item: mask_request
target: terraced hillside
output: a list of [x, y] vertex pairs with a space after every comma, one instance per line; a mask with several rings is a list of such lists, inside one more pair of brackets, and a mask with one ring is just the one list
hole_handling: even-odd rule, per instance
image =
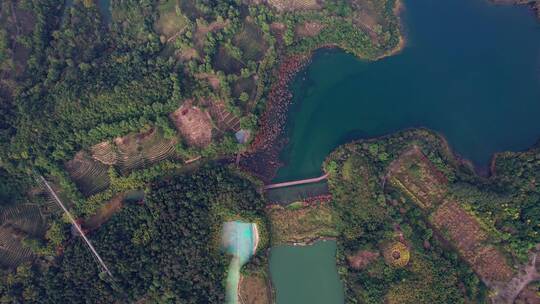
[[24, 238], [43, 238], [46, 228], [46, 224], [38, 206], [34, 204], [19, 204], [14, 206], [5, 208], [0, 212], [0, 264], [6, 267], [13, 268], [17, 266], [22, 262], [31, 261], [35, 256], [31, 249], [23, 244]]

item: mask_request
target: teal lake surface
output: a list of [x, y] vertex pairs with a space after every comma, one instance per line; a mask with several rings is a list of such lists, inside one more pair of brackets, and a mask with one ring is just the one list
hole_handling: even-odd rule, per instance
[[275, 181], [284, 181], [321, 175], [321, 165], [325, 157], [339, 145], [354, 139], [373, 137], [412, 127], [425, 127], [436, 130], [445, 136], [454, 150], [463, 157], [471, 160], [479, 167], [486, 167], [494, 152], [525, 150], [540, 139], [540, 24], [527, 7], [498, 6], [482, 0], [456, 0], [450, 1], [420, 0], [406, 1], [402, 16], [408, 46], [400, 54], [374, 62], [366, 62], [338, 50], [324, 50], [316, 52], [311, 65], [299, 73], [291, 87], [294, 97], [289, 113], [286, 132], [290, 141], [280, 157], [286, 166], [280, 169]]
[[336, 241], [321, 241], [309, 246], [281, 246], [272, 248], [270, 255], [270, 270], [274, 287], [276, 290], [276, 300], [278, 304], [335, 304], [344, 302], [343, 286], [338, 276], [335, 263], [336, 247]]

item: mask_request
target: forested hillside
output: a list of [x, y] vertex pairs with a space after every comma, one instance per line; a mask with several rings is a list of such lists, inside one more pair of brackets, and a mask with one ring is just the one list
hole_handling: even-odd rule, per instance
[[540, 242], [538, 219], [540, 190], [537, 185], [540, 154], [536, 147], [526, 152], [498, 154], [493, 160], [493, 177], [478, 177], [470, 165], [455, 158], [444, 139], [431, 131], [420, 129], [405, 131], [375, 139], [357, 141], [340, 147], [326, 158], [325, 167], [330, 174], [330, 188], [335, 200], [334, 209], [340, 216], [340, 235], [338, 239], [344, 255], [341, 261], [348, 297], [367, 303], [439, 303], [486, 303], [493, 300], [497, 303], [512, 303], [521, 290], [509, 283], [514, 280], [529, 283], [525, 270], [536, 254], [534, 249]]
[[255, 221], [264, 229], [263, 209], [264, 202], [252, 183], [228, 169], [209, 167], [194, 173], [154, 182], [144, 202], [128, 204], [100, 229], [90, 235], [92, 241], [113, 274], [113, 279], [101, 272], [80, 237], [63, 243], [64, 251], [61, 258], [32, 266], [26, 265], [19, 266], [15, 274], [3, 276], [0, 295], [3, 302], [16, 303], [103, 303], [144, 301], [148, 302], [203, 303], [221, 303], [224, 298], [224, 282], [227, 260], [219, 248], [220, 227], [225, 220], [240, 219]]

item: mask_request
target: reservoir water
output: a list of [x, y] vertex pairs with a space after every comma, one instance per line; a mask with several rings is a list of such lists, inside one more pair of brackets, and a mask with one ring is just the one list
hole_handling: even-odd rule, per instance
[[344, 302], [343, 287], [339, 279], [336, 268], [336, 241], [320, 241], [310, 246], [281, 246], [272, 248], [270, 255], [270, 270], [274, 287], [276, 291], [276, 304], [336, 304]]
[[[454, 150], [480, 167], [485, 167], [494, 152], [509, 150], [525, 150], [540, 139], [540, 24], [526, 7], [496, 6], [484, 0], [458, 0], [448, 1], [426, 0], [405, 0], [405, 10], [402, 16], [408, 45], [400, 54], [375, 62], [366, 62], [337, 50], [324, 50], [316, 53], [311, 64], [297, 76], [291, 88], [294, 96], [288, 116], [286, 131], [289, 143], [280, 156], [286, 165], [279, 170], [275, 182], [319, 176], [324, 158], [339, 145], [354, 139], [381, 136], [404, 128], [423, 127], [434, 129], [445, 136]], [[336, 273], [335, 242], [325, 242], [306, 247], [283, 246], [271, 249], [270, 271], [277, 298], [277, 304], [300, 303], [343, 304], [343, 288]]]
[[456, 0], [450, 1], [420, 0], [406, 1], [403, 22], [407, 39], [407, 46], [402, 53], [376, 62], [366, 62], [337, 50], [323, 50], [316, 53], [311, 64], [297, 76], [291, 88], [294, 96], [289, 113], [286, 131], [290, 141], [281, 156], [286, 166], [279, 170], [276, 182], [319, 176], [322, 160], [340, 144], [356, 139], [383, 135], [400, 129], [423, 126], [441, 132], [456, 152], [480, 167], [485, 167], [494, 152], [526, 149], [540, 139], [540, 24], [527, 7], [497, 6], [483, 0]]

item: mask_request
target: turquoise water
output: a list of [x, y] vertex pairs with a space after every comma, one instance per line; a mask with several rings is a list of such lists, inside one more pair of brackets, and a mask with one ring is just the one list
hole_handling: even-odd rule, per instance
[[487, 165], [492, 154], [498, 151], [525, 149], [535, 143], [540, 137], [540, 24], [527, 7], [496, 6], [482, 0], [458, 0], [448, 1], [420, 0], [406, 1], [403, 17], [408, 44], [403, 53], [375, 62], [365, 62], [339, 51], [319, 51], [308, 68], [298, 75], [292, 86], [294, 96], [286, 129], [291, 142], [282, 153], [282, 159], [287, 165], [279, 171], [276, 181], [290, 180], [319, 176], [321, 164], [326, 156], [339, 145], [354, 139], [383, 135], [400, 129], [423, 126], [439, 131], [446, 137], [454, 150], [480, 167]]
[[276, 304], [336, 304], [344, 302], [343, 287], [337, 273], [335, 258], [336, 250], [336, 241], [321, 241], [309, 246], [281, 246], [272, 248], [270, 256], [270, 270], [273, 284], [276, 291]]
[[224, 251], [232, 256], [227, 278], [226, 289], [226, 303], [230, 304], [234, 304], [238, 303], [238, 288], [240, 277], [240, 270], [243, 265], [248, 262], [255, 252], [256, 240], [256, 228], [254, 223], [244, 223], [239, 221], [225, 222], [224, 225], [222, 235], [222, 244]]

